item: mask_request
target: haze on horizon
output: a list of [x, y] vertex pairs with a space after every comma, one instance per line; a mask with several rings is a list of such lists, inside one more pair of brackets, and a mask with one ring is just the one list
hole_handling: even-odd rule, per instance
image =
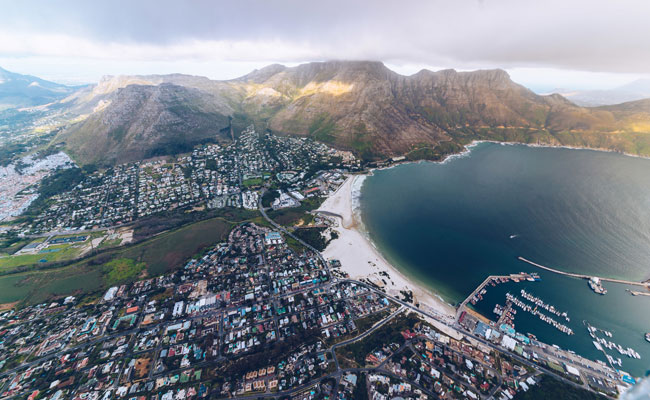
[[271, 63], [294, 65], [304, 62], [336, 59], [349, 60], [379, 60], [398, 73], [411, 74], [423, 68], [434, 70], [449, 68], [463, 70], [505, 68], [514, 80], [540, 92], [560, 87], [574, 89], [610, 89], [650, 75], [650, 30], [646, 20], [650, 10], [650, 3], [627, 0], [614, 2], [601, 0], [549, 1], [486, 0], [432, 1], [405, 0], [400, 2], [380, 0], [354, 2], [335, 0], [325, 3], [285, 0], [271, 2], [246, 0], [224, 3], [200, 0], [182, 2], [163, 0], [93, 2], [74, 0], [64, 4], [41, 0], [22, 2], [0, 0], [0, 67], [65, 83], [95, 82], [103, 75], [185, 73], [219, 79], [234, 78]]

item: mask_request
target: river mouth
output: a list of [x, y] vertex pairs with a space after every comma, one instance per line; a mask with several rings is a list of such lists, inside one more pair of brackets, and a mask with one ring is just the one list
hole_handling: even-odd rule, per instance
[[533, 318], [518, 314], [515, 323], [517, 331], [534, 334], [542, 341], [576, 351], [592, 359], [606, 359], [595, 348], [582, 321], [613, 332], [615, 342], [635, 349], [641, 356], [640, 360], [623, 358], [622, 369], [641, 376], [650, 363], [650, 343], [645, 342], [644, 333], [650, 330], [650, 296], [630, 296], [625, 285], [604, 282], [609, 294], [602, 296], [595, 294], [584, 280], [555, 275], [518, 260], [520, 256], [555, 269], [583, 274], [638, 281], [650, 278], [650, 160], [603, 152], [482, 143], [473, 147], [468, 155], [440, 163], [414, 163], [376, 171], [364, 181], [360, 199], [361, 218], [370, 237], [387, 259], [409, 276], [413, 277], [452, 304], [458, 304], [489, 275], [504, 275], [521, 272], [539, 272], [542, 282], [509, 283], [488, 288], [487, 295], [474, 307], [488, 318], [496, 318], [492, 312], [495, 304], [504, 304], [506, 293], [517, 294], [522, 288], [571, 315], [570, 326], [576, 335], [568, 336]]

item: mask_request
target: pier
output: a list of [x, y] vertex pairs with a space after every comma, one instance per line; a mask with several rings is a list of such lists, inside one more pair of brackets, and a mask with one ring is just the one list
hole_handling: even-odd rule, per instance
[[524, 273], [519, 274], [501, 275], [490, 275], [463, 301], [457, 309], [456, 318], [456, 322], [464, 310], [468, 302], [478, 294], [493, 280], [497, 281], [504, 280], [526, 280], [532, 276]]
[[[581, 274], [571, 273], [558, 270], [538, 264], [525, 258], [520, 256], [518, 259], [529, 264], [544, 270], [558, 274], [588, 280], [592, 278], [592, 276]], [[630, 281], [623, 280], [610, 278], [604, 278], [598, 277], [601, 281], [617, 283], [644, 287], [645, 288], [650, 288], [650, 283]]]

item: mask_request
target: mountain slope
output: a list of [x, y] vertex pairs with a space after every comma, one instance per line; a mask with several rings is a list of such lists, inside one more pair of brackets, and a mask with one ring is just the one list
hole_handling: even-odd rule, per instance
[[279, 134], [303, 135], [344, 149], [348, 149], [369, 160], [404, 154], [411, 158], [438, 158], [447, 153], [460, 150], [464, 144], [476, 139], [590, 147], [640, 154], [650, 155], [650, 104], [643, 101], [608, 107], [588, 108], [578, 106], [559, 95], [541, 96], [513, 82], [504, 70], [461, 72], [450, 70], [434, 72], [424, 70], [411, 76], [399, 75], [378, 62], [348, 61], [307, 63], [291, 68], [273, 64], [234, 80], [220, 81], [178, 74], [161, 76], [107, 77], [97, 85], [86, 88], [51, 106], [77, 116], [80, 121], [66, 129], [57, 137], [80, 162], [113, 162], [137, 160], [143, 157], [186, 149], [194, 144], [216, 137], [229, 121], [242, 124], [251, 122]]
[[196, 89], [165, 83], [160, 85], [129, 85], [105, 96], [90, 115], [82, 121], [69, 127], [57, 138], [57, 142], [64, 142], [73, 157], [87, 163], [109, 164], [139, 160], [149, 157], [190, 151], [195, 144], [223, 140], [230, 134], [222, 131], [229, 126], [229, 115], [232, 111], [212, 95]]
[[12, 108], [18, 108], [34, 106], [50, 103], [64, 97], [78, 89], [48, 81], [33, 76], [14, 73], [0, 68], [0, 110]]
[[414, 158], [436, 158], [449, 151], [455, 151], [463, 144], [475, 139], [592, 147], [642, 154], [649, 153], [646, 136], [650, 131], [643, 126], [643, 121], [650, 121], [650, 108], [642, 101], [633, 115], [619, 108], [586, 108], [577, 106], [559, 95], [541, 96], [511, 81], [507, 73], [501, 70], [462, 72], [447, 70], [435, 72], [424, 70], [412, 76], [402, 76], [375, 62], [329, 62], [307, 64], [292, 68], [276, 69], [274, 74], [256, 74], [253, 79], [242, 79], [258, 90], [244, 101], [259, 106], [246, 108], [249, 113], [263, 114], [269, 101], [261, 101], [272, 89], [275, 101], [270, 103], [278, 110], [268, 119], [269, 127], [274, 131], [310, 136], [357, 152], [370, 157], [409, 154]]

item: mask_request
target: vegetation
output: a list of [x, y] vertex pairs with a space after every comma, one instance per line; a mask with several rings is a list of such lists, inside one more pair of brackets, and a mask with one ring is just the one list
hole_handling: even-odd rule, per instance
[[43, 253], [15, 255], [0, 257], [0, 272], [5, 272], [23, 266], [28, 266], [36, 264], [44, 264], [57, 262], [76, 258], [82, 249], [71, 244], [61, 244], [63, 245], [49, 246]]
[[321, 113], [314, 119], [308, 129], [309, 135], [312, 139], [325, 143], [330, 143], [334, 142], [335, 138], [334, 134], [336, 131], [336, 126], [335, 122], [331, 119], [327, 113]]
[[[39, 197], [33, 201], [20, 219], [25, 220], [29, 220], [34, 216], [40, 214], [44, 208], [48, 205], [48, 199], [53, 196], [69, 190], [82, 181], [85, 176], [84, 170], [77, 168], [66, 168], [64, 169], [59, 169], [50, 175], [42, 179], [38, 188]], [[95, 166], [89, 166], [91, 171]]]
[[265, 192], [264, 193], [262, 197], [262, 203], [263, 207], [270, 207], [274, 200], [278, 198], [279, 198], [280, 194], [277, 190], [269, 190]]
[[366, 161], [375, 159], [377, 156], [373, 150], [373, 143], [366, 126], [362, 121], [354, 127], [353, 131], [353, 135], [351, 145], [354, 150], [362, 160]]
[[0, 253], [13, 254], [25, 245], [31, 241], [23, 239], [19, 237], [17, 232], [11, 231], [0, 237]]
[[294, 235], [313, 247], [320, 251], [325, 250], [329, 241], [323, 236], [323, 232], [327, 229], [322, 227], [318, 227], [316, 228], [302, 228], [296, 229], [293, 233]]
[[[225, 239], [232, 228], [245, 220], [229, 220], [223, 217], [215, 217], [178, 228], [131, 245], [106, 250], [98, 254], [94, 254], [70, 264], [57, 264], [38, 267], [23, 271], [16, 271], [0, 276], [0, 304], [4, 303], [21, 302], [27, 304], [36, 304], [54, 296], [75, 295], [95, 295], [117, 282], [132, 280], [145, 271], [150, 276], [155, 276], [183, 266], [185, 262], [208, 247]], [[260, 222], [257, 213], [241, 213], [242, 210], [234, 210], [239, 213], [230, 215], [234, 218], [246, 216], [251, 218], [246, 221]]]
[[242, 184], [246, 187], [257, 186], [258, 186], [262, 185], [264, 181], [263, 178], [259, 177], [254, 177], [256, 178], [250, 178], [243, 180]]
[[304, 199], [299, 207], [287, 208], [268, 212], [269, 217], [279, 224], [286, 226], [292, 226], [302, 219], [305, 213], [318, 208], [322, 203], [324, 199], [313, 197]]
[[133, 281], [145, 268], [146, 264], [143, 262], [136, 263], [134, 260], [126, 258], [122, 258], [118, 259], [115, 259], [107, 263], [102, 266], [102, 271], [104, 275], [104, 283], [108, 286], [129, 281]]
[[443, 159], [449, 155], [461, 152], [463, 149], [463, 145], [453, 142], [444, 142], [434, 147], [432, 147], [422, 144], [405, 155], [408, 160], [425, 160], [438, 161]]
[[361, 373], [358, 378], [357, 383], [352, 394], [352, 398], [356, 400], [356, 399], [361, 400], [366, 400], [369, 398], [368, 395], [366, 383], [366, 373]]
[[401, 332], [407, 329], [412, 329], [415, 324], [421, 321], [419, 317], [414, 314], [410, 314], [405, 316], [399, 316], [375, 331], [367, 337], [359, 341], [354, 342], [336, 350], [337, 354], [353, 362], [358, 366], [363, 366], [367, 355], [374, 350], [391, 343], [396, 343], [401, 344], [405, 342]]

